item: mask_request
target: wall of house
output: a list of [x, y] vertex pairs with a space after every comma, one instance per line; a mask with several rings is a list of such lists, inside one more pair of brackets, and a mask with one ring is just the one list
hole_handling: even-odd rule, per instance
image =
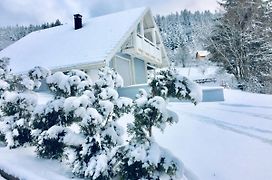
[[98, 77], [99, 68], [97, 67], [95, 68], [91, 68], [85, 71], [87, 72], [87, 73], [90, 77], [93, 82], [96, 82], [94, 81], [98, 80], [99, 76]]
[[124, 86], [128, 86], [136, 84], [143, 84], [147, 82], [147, 74], [146, 63], [144, 60], [137, 58], [124, 54], [117, 54], [112, 60], [109, 64], [110, 66], [111, 67], [115, 69], [122, 77], [124, 81]]

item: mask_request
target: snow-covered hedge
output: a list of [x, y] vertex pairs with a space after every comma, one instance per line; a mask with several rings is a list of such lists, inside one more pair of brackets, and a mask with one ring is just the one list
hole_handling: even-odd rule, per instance
[[[172, 97], [183, 99], [189, 99], [196, 103], [200, 101], [197, 86], [171, 69], [159, 71], [151, 81], [151, 93], [141, 89], [135, 100], [119, 96], [115, 88], [121, 87], [123, 83], [122, 78], [113, 70], [107, 67], [100, 69], [99, 78], [96, 82], [92, 82], [90, 78], [85, 72], [78, 70], [73, 70], [67, 73], [57, 72], [51, 75], [49, 71], [40, 67], [36, 67], [25, 76], [16, 76], [11, 74], [7, 67], [7, 60], [1, 60], [0, 65], [0, 76], [4, 78], [0, 82], [1, 98], [0, 140], [4, 140], [8, 146], [12, 148], [30, 143], [36, 147], [36, 152], [40, 157], [58, 159], [66, 163], [74, 174], [80, 177], [92, 179], [111, 179], [115, 178], [128, 179], [180, 179], [184, 176], [182, 163], [169, 152], [157, 144], [152, 134], [153, 128], [158, 128], [162, 131], [169, 125], [178, 121], [176, 114], [167, 109], [167, 98]], [[41, 79], [45, 80], [55, 98], [44, 105], [37, 105], [34, 89], [39, 87]], [[134, 122], [128, 125], [128, 142], [123, 142], [124, 129], [117, 122], [124, 114], [133, 114]], [[78, 129], [71, 128], [72, 125]]]

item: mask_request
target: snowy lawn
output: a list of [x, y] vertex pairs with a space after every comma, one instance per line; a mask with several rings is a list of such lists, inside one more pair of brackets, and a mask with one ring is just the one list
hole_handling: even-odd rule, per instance
[[201, 103], [196, 106], [189, 103], [171, 103], [170, 108], [179, 114], [180, 119], [179, 123], [167, 129], [163, 135], [158, 131], [155, 132], [158, 143], [167, 148], [175, 155], [182, 160], [186, 167], [192, 171], [199, 179], [210, 180], [238, 180], [242, 179], [251, 180], [264, 180], [272, 179], [272, 173], [271, 169], [272, 165], [272, 95], [266, 95], [254, 94], [231, 90], [225, 90], [225, 102]]
[[[179, 123], [167, 128], [164, 134], [155, 129], [155, 136], [158, 143], [168, 149], [181, 160], [189, 171], [187, 172], [188, 179], [211, 180], [238, 180], [242, 179], [251, 180], [261, 180], [272, 179], [272, 173], [271, 169], [272, 165], [272, 96], [248, 93], [232, 90], [225, 90], [225, 102], [219, 102], [201, 103], [196, 106], [190, 103], [170, 103], [169, 108], [177, 112], [180, 118]], [[63, 167], [58, 162], [50, 160], [43, 160], [36, 158], [32, 148], [11, 150], [0, 147], [0, 169], [6, 170], [7, 172], [25, 179], [68, 179], [73, 176]]]
[[21, 148], [10, 150], [6, 148], [0, 147], [0, 169], [4, 170], [7, 173], [21, 179], [30, 180], [67, 180], [72, 178], [73, 176], [69, 171], [56, 160], [48, 160], [37, 158], [33, 148]]

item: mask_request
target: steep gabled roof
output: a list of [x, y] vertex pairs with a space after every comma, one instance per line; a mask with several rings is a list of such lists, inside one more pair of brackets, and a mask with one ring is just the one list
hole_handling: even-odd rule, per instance
[[122, 45], [140, 21], [149, 10], [148, 8], [138, 8], [98, 17], [93, 18], [83, 24], [83, 28], [74, 31], [74, 25], [68, 24], [52, 28], [31, 33], [0, 52], [0, 57], [7, 57], [11, 58], [11, 67], [14, 72], [21, 73], [25, 72], [35, 66], [43, 66], [52, 69], [65, 68], [67, 67], [91, 64], [102, 61], [109, 62], [117, 49], [122, 46]]

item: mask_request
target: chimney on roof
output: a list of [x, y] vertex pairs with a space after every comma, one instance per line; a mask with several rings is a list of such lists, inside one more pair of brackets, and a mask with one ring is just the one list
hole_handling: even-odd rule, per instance
[[74, 26], [75, 30], [82, 28], [82, 15], [78, 14], [74, 14]]

